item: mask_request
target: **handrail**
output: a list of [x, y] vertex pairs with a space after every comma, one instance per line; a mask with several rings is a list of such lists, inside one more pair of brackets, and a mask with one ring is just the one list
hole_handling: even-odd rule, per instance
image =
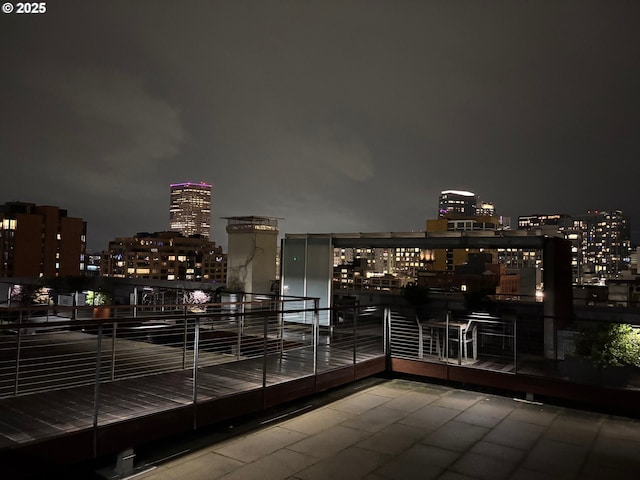
[[[515, 379], [519, 375], [536, 375], [534, 368], [538, 365], [550, 367], [542, 352], [544, 312], [526, 307], [519, 311], [509, 304], [508, 313], [493, 312], [497, 323], [478, 322], [477, 337], [472, 345], [474, 355], [461, 355], [459, 348], [449, 353], [449, 328], [445, 328], [439, 339], [445, 341], [444, 358], [433, 355], [419, 355], [418, 330], [413, 309], [381, 305], [348, 305], [320, 309], [318, 299], [302, 302], [271, 302], [275, 308], [255, 309], [220, 309], [220, 303], [201, 304], [201, 311], [190, 311], [190, 305], [182, 305], [179, 311], [156, 312], [152, 315], [51, 319], [47, 323], [28, 318], [29, 308], [0, 335], [0, 399], [75, 387], [93, 390], [93, 408], [86, 427], [96, 431], [110, 421], [106, 413], [106, 400], [115, 385], [129, 384], [139, 387], [140, 395], [154, 395], [152, 386], [163, 377], [178, 379], [172, 387], [175, 398], [165, 406], [147, 405], [144, 399], [126, 404], [137, 416], [177, 405], [201, 405], [212, 398], [212, 390], [227, 389], [218, 395], [232, 395], [253, 389], [264, 389], [289, 380], [306, 379], [300, 383], [317, 385], [324, 374], [346, 367], [354, 379], [357, 364], [370, 359], [384, 359], [388, 368], [397, 360], [413, 362], [405, 372], [415, 374], [424, 365], [426, 374], [449, 380], [450, 372], [473, 368], [487, 370]], [[539, 370], [539, 375], [563, 380], [561, 370]], [[330, 313], [330, 328], [321, 328], [321, 316]], [[199, 426], [198, 409], [193, 407], [193, 427]], [[228, 386], [218, 381], [228, 375]], [[310, 376], [317, 376], [313, 383], [305, 380]], [[121, 306], [122, 313], [132, 306]]]

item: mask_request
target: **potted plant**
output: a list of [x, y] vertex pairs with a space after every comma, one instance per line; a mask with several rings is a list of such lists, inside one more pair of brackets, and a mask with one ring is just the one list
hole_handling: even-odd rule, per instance
[[87, 296], [87, 303], [93, 306], [93, 318], [110, 318], [110, 307], [112, 303], [112, 297], [109, 293], [102, 291], [90, 291]]
[[590, 325], [579, 329], [574, 341], [575, 348], [572, 354], [568, 355], [565, 360], [565, 372], [571, 380], [581, 383], [594, 383], [598, 385], [620, 387], [626, 385], [631, 369], [640, 367], [640, 332], [627, 324], [600, 322], [594, 322]]

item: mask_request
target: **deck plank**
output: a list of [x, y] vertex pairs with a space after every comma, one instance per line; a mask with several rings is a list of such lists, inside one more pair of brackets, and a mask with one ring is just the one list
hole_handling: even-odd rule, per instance
[[[0, 389], [5, 398], [0, 398], [0, 449], [11, 448], [94, 428], [95, 366], [88, 367], [95, 358], [96, 336], [90, 333], [74, 331], [55, 331], [32, 336], [23, 352], [24, 356], [20, 377], [22, 395], [12, 397], [14, 375], [3, 374]], [[160, 345], [127, 339], [117, 339], [116, 346], [115, 367], [111, 366], [112, 342], [107, 336], [102, 343], [102, 365], [100, 370], [98, 426], [105, 426], [183, 407], [193, 403], [193, 372], [190, 368], [194, 353], [187, 349], [187, 368], [183, 370], [183, 350], [174, 346]], [[213, 340], [206, 343], [211, 350], [199, 352], [198, 387], [196, 397], [197, 402], [214, 401], [240, 393], [254, 391], [266, 385], [273, 385], [299, 379], [314, 374], [314, 348], [300, 341], [290, 341], [280, 353], [271, 343], [267, 357], [257, 356], [251, 358], [217, 352]], [[353, 363], [353, 353], [339, 348], [325, 347], [318, 350], [318, 371], [324, 371]], [[0, 339], [0, 358], [9, 359], [16, 339], [4, 337]], [[44, 372], [34, 367], [44, 361]], [[125, 378], [130, 372], [143, 372], [138, 375]], [[73, 386], [63, 385], [77, 380], [80, 384]], [[11, 361], [4, 365], [8, 372]], [[251, 349], [241, 353], [256, 353]], [[55, 365], [55, 358], [63, 359]], [[26, 392], [26, 388], [32, 388], [34, 392]], [[113, 372], [115, 379], [110, 381]]]

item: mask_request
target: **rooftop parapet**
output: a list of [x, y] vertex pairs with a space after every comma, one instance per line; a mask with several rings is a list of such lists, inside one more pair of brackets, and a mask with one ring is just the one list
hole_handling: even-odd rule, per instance
[[278, 227], [278, 220], [281, 218], [275, 217], [249, 216], [237, 216], [233, 217], [221, 217], [229, 221], [228, 222], [226, 229], [228, 233], [247, 231], [271, 231], [277, 233], [279, 232]]

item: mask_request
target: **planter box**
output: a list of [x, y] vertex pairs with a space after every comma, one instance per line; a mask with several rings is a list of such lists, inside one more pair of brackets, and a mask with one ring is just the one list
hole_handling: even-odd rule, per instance
[[93, 318], [100, 319], [110, 318], [110, 307], [106, 306], [95, 306], [93, 310]]
[[622, 388], [627, 385], [630, 374], [630, 367], [601, 366], [597, 365], [588, 359], [581, 357], [567, 355], [562, 363], [560, 369], [563, 374], [567, 376], [569, 381], [576, 383], [595, 385], [606, 387]]

